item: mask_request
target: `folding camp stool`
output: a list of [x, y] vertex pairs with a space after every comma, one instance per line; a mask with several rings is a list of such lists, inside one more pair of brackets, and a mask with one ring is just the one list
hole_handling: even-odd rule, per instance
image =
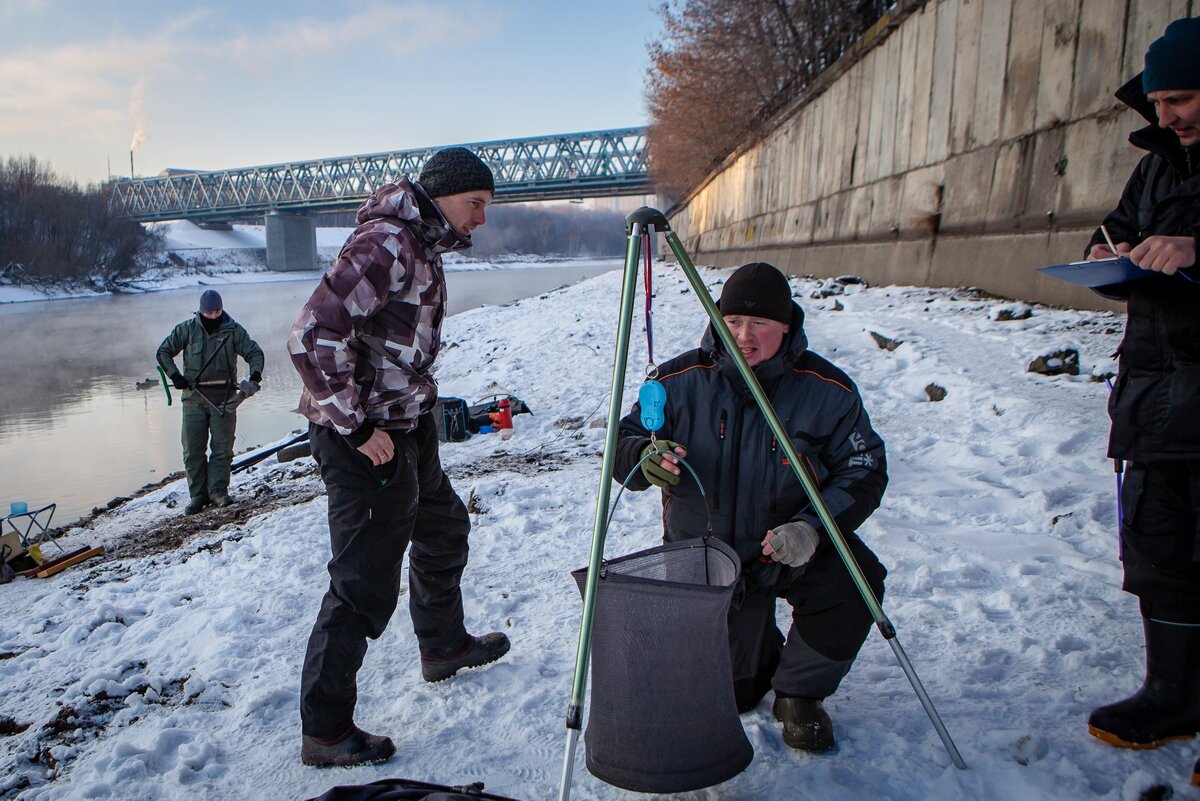
[[0, 534], [7, 530], [17, 534], [23, 549], [43, 541], [53, 543], [60, 552], [65, 553], [63, 547], [50, 536], [49, 528], [57, 503], [50, 503], [40, 508], [12, 513], [0, 520]]

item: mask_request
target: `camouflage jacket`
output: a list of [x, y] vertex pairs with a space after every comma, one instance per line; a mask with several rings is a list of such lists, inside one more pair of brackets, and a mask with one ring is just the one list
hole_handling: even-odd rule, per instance
[[437, 397], [437, 384], [430, 372], [440, 346], [440, 334], [446, 307], [446, 287], [440, 253], [470, 247], [470, 238], [458, 236], [417, 184], [406, 179], [378, 188], [356, 213], [357, 227], [295, 321], [288, 340], [288, 351], [304, 385], [298, 410], [312, 422], [337, 430], [357, 446], [366, 441], [375, 428], [412, 430], [420, 413], [430, 410]]

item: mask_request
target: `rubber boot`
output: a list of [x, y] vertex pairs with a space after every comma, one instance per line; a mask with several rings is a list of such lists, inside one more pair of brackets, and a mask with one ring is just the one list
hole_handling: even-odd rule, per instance
[[1130, 698], [1094, 710], [1088, 720], [1089, 733], [1107, 743], [1120, 747], [1139, 749], [1156, 748], [1173, 739], [1191, 739], [1200, 729], [1200, 626], [1177, 625], [1144, 618], [1146, 649], [1146, 676], [1142, 688]]
[[785, 744], [794, 749], [812, 752], [822, 752], [832, 750], [836, 744], [831, 720], [823, 707], [822, 701], [817, 699], [777, 696], [773, 708], [773, 715], [784, 725], [782, 734]]

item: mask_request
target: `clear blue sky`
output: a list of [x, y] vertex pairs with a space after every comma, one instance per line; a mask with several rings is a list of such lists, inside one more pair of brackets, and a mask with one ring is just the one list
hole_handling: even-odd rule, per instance
[[130, 147], [139, 140], [133, 158], [138, 175], [153, 175], [167, 167], [215, 169], [398, 149], [646, 124], [644, 81], [648, 46], [661, 32], [656, 0], [344, 0], [253, 0], [176, 3], [165, 0], [0, 0], [0, 157], [33, 154], [63, 176], [87, 183], [130, 172]]

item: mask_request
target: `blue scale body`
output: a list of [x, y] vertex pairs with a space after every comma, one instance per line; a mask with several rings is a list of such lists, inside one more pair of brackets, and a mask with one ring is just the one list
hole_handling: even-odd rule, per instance
[[666, 400], [666, 391], [662, 384], [655, 380], [647, 380], [641, 387], [639, 391], [640, 417], [641, 424], [649, 431], [656, 432], [664, 425], [665, 420], [663, 412]]

